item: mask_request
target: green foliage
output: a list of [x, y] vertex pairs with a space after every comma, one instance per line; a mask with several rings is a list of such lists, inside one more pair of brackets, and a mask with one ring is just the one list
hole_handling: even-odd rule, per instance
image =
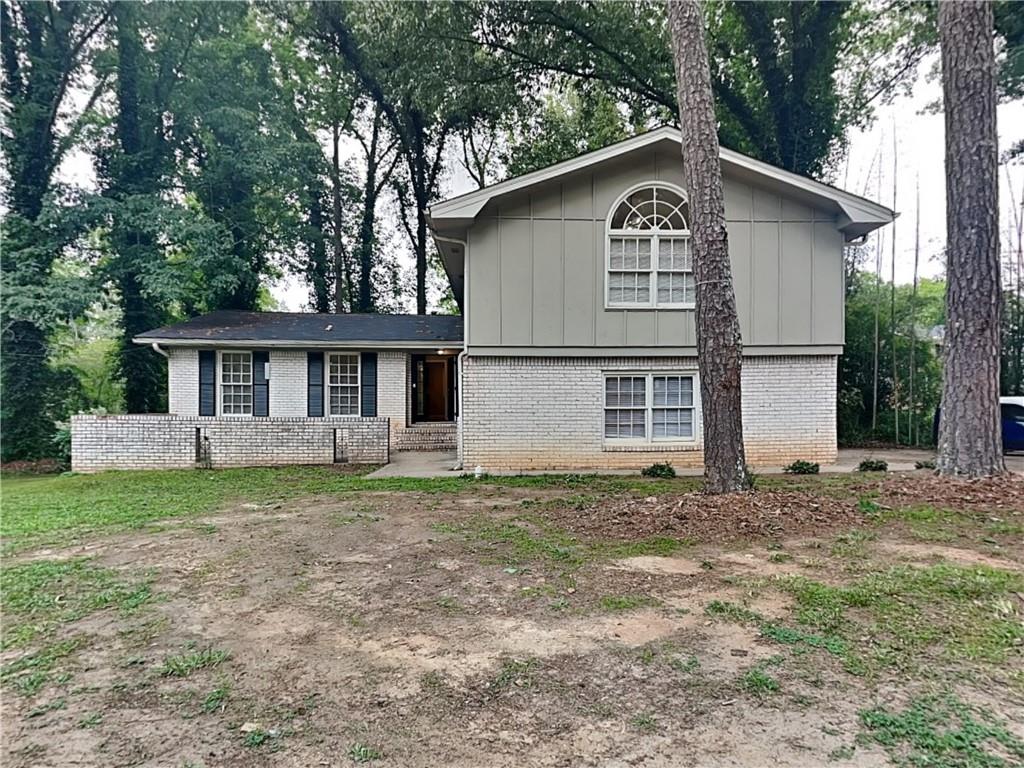
[[[892, 355], [890, 284], [882, 282], [876, 286], [874, 274], [854, 270], [847, 276], [846, 321], [844, 353], [839, 359], [838, 392], [838, 429], [840, 443], [855, 445], [870, 440], [896, 442], [894, 407], [900, 407], [900, 441], [904, 444], [931, 445], [932, 421], [941, 393], [941, 365], [933, 342], [927, 338], [931, 329], [944, 323], [944, 281], [922, 279], [915, 298], [911, 286], [899, 285], [896, 289], [896, 357], [899, 388], [895, 389], [892, 374]], [[874, 335], [876, 300], [879, 316], [878, 427], [871, 432], [874, 358]], [[909, 396], [911, 332], [917, 336], [914, 342], [914, 398], [911, 404]], [[913, 406], [912, 434], [908, 438], [909, 410]]]
[[880, 459], [864, 458], [859, 464], [856, 471], [863, 472], [884, 472], [888, 470], [888, 463], [884, 460]]
[[676, 477], [676, 472], [670, 463], [656, 463], [642, 469], [641, 473], [643, 477], [664, 478], [672, 478]]
[[[882, 15], [865, 3], [715, 3], [707, 4], [708, 41], [722, 144], [805, 175], [820, 175], [842, 143], [846, 128], [868, 121], [874, 101], [904, 81], [928, 46], [913, 34], [917, 10], [900, 8]], [[571, 3], [535, 2], [482, 4], [483, 22], [477, 34], [486, 47], [523, 77], [534, 77], [538, 70], [574, 83], [600, 83], [615, 101], [628, 109], [634, 126], [677, 120], [676, 89], [663, 6], [647, 3]]]
[[936, 462], [933, 460], [921, 460], [915, 462], [915, 469], [927, 469], [932, 470], [936, 469]]
[[860, 712], [860, 721], [870, 739], [885, 748], [898, 766], [941, 766], [951, 768], [1001, 768], [1024, 761], [1024, 740], [1013, 734], [1006, 723], [984, 708], [965, 703], [952, 694], [930, 695], [913, 698], [902, 712], [879, 706]]
[[821, 466], [815, 462], [811, 462], [803, 460], [797, 460], [784, 467], [784, 472], [788, 474], [796, 474], [800, 475], [813, 474], [818, 474]]
[[501, 157], [508, 177], [515, 177], [609, 145], [626, 138], [632, 133], [605, 85], [599, 84], [582, 85], [575, 83], [554, 93], [546, 95], [534, 114], [521, 115], [507, 130], [509, 139]]

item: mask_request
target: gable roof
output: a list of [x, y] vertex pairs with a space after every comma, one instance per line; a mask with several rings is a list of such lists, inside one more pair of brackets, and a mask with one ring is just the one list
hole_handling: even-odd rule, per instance
[[[586, 168], [661, 142], [672, 142], [681, 146], [681, 134], [677, 128], [666, 126], [632, 137], [598, 150], [468, 193], [434, 204], [428, 212], [434, 227], [447, 230], [467, 227], [491, 200]], [[892, 210], [868, 199], [782, 169], [735, 151], [721, 148], [720, 155], [723, 172], [731, 171], [769, 186], [801, 196], [835, 209], [839, 216], [838, 227], [851, 241], [894, 220], [897, 214]]]
[[320, 345], [417, 347], [432, 348], [448, 345], [463, 345], [463, 320], [462, 316], [438, 315], [335, 314], [219, 310], [202, 315], [183, 322], [145, 332], [132, 340], [139, 344], [158, 343], [171, 346], [214, 345], [240, 346], [244, 344], [310, 347]]

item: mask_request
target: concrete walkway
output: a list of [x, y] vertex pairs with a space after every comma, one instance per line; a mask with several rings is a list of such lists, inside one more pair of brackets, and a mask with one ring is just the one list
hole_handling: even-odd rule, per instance
[[[461, 475], [464, 470], [455, 470], [457, 456], [455, 452], [442, 451], [432, 452], [404, 451], [392, 451], [390, 463], [369, 474], [370, 478], [395, 477], [422, 478], [451, 477]], [[862, 459], [869, 458], [886, 460], [890, 471], [905, 471], [915, 469], [915, 462], [934, 460], [934, 451], [913, 449], [839, 449], [837, 463], [821, 466], [821, 473], [849, 473], [855, 471]], [[496, 475], [536, 475], [581, 472], [585, 474], [618, 475], [638, 475], [638, 470], [564, 470], [529, 470], [520, 472], [500, 471], [490, 473]], [[1024, 475], [1024, 454], [1005, 456], [1008, 470]], [[754, 471], [759, 474], [782, 474], [783, 467], [764, 467], [754, 466]], [[699, 468], [690, 469], [680, 468], [677, 473], [682, 476], [702, 476], [703, 470]], [[467, 472], [472, 472], [474, 468], [468, 468]]]

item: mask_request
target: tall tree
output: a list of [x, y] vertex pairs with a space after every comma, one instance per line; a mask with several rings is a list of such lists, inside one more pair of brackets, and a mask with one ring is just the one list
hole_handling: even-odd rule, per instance
[[991, 3], [940, 3], [939, 19], [946, 140], [947, 253], [947, 321], [941, 419], [937, 468], [941, 475], [991, 476], [1005, 471], [1002, 454], [999, 401], [1001, 296], [998, 221], [998, 147], [996, 125], [996, 67], [993, 43], [993, 13]]
[[[707, 2], [708, 27], [706, 37], [721, 143], [801, 174], [819, 176], [842, 141], [847, 128], [870, 119], [871, 107], [911, 75], [929, 45], [912, 21], [922, 14], [914, 3], [893, 7], [884, 15], [868, 2]], [[545, 0], [527, 3], [486, 3], [485, 20], [476, 36], [506, 65], [525, 76], [545, 75], [579, 81], [603, 83], [623, 103], [657, 123], [678, 114], [676, 88], [668, 46], [669, 37], [660, 4], [645, 2], [562, 2]]]
[[78, 139], [83, 114], [87, 114], [106, 87], [102, 78], [93, 82], [84, 109], [69, 114], [72, 90], [85, 86], [82, 77], [87, 68], [93, 45], [103, 31], [111, 10], [107, 3], [67, 2], [19, 2], [4, 0], [0, 5], [0, 63], [3, 73], [3, 110], [2, 149], [8, 177], [6, 203], [9, 208], [0, 245], [0, 270], [4, 279], [0, 309], [0, 388], [2, 392], [0, 423], [3, 434], [2, 455], [3, 460], [49, 455], [53, 426], [45, 411], [48, 385], [48, 343], [45, 316], [49, 310], [39, 292], [48, 283], [57, 251], [44, 246], [46, 239], [36, 226], [59, 164]]
[[432, 244], [427, 225], [427, 207], [436, 198], [445, 168], [446, 150], [453, 137], [470, 128], [481, 115], [501, 111], [498, 93], [509, 99], [509, 81], [495, 76], [472, 36], [477, 23], [472, 4], [448, 2], [422, 3], [387, 2], [368, 4], [335, 2], [316, 6], [333, 45], [368, 98], [378, 106], [396, 140], [404, 166], [403, 183], [398, 185], [416, 263], [416, 312], [426, 313], [428, 256]]
[[741, 399], [742, 342], [731, 275], [715, 112], [701, 8], [696, 0], [670, 0], [667, 6], [678, 88], [684, 175], [686, 181], [693, 242], [693, 260], [696, 285], [696, 330], [702, 402], [705, 489], [712, 494], [748, 490], [751, 484], [744, 453]]

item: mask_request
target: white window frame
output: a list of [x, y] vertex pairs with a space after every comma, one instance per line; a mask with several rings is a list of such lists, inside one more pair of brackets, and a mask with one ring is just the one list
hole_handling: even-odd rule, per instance
[[[604, 309], [609, 310], [654, 309], [691, 310], [695, 309], [695, 302], [675, 302], [658, 303], [657, 286], [660, 238], [687, 239], [691, 240], [691, 269], [689, 273], [693, 276], [692, 263], [692, 237], [688, 221], [684, 220], [687, 226], [686, 230], [630, 229], [613, 229], [612, 220], [615, 214], [624, 201], [637, 192], [649, 188], [664, 189], [678, 195], [686, 202], [688, 215], [688, 197], [684, 190], [672, 184], [661, 181], [648, 181], [632, 186], [616, 199], [606, 215], [605, 224]], [[646, 303], [613, 303], [610, 298], [611, 252], [611, 242], [613, 237], [651, 239], [651, 266], [649, 274], [649, 291], [650, 301]], [[670, 274], [685, 274], [685, 272], [674, 270]], [[636, 272], [642, 270], [616, 270], [614, 271]]]
[[[648, 371], [626, 370], [608, 370], [603, 372], [602, 382], [601, 435], [605, 445], [620, 446], [697, 445], [701, 442], [702, 429], [699, 378], [696, 370], [658, 370]], [[607, 379], [623, 377], [645, 377], [645, 438], [631, 437], [626, 438], [605, 436], [605, 412], [616, 408], [609, 409], [606, 403]], [[692, 379], [693, 401], [689, 407], [693, 413], [692, 422], [693, 426], [692, 435], [688, 437], [673, 436], [656, 438], [653, 434], [654, 390], [653, 380], [658, 377], [686, 377]]]
[[[241, 350], [230, 349], [226, 350], [217, 350], [216, 384], [217, 388], [217, 412], [219, 416], [227, 418], [253, 418], [254, 406], [254, 388], [255, 372], [253, 360], [253, 354], [251, 350]], [[250, 379], [249, 384], [250, 396], [249, 413], [227, 413], [224, 409], [225, 399], [224, 386], [245, 386], [243, 385], [229, 384], [224, 381], [223, 370], [223, 361], [224, 355], [244, 355], [249, 357]]]
[[[323, 375], [324, 411], [325, 417], [337, 419], [347, 419], [360, 418], [362, 409], [361, 397], [362, 391], [361, 383], [362, 375], [361, 366], [362, 358], [361, 353], [347, 350], [326, 350], [324, 358]], [[331, 406], [330, 361], [332, 356], [341, 356], [356, 357], [356, 412], [352, 414], [331, 414]]]

